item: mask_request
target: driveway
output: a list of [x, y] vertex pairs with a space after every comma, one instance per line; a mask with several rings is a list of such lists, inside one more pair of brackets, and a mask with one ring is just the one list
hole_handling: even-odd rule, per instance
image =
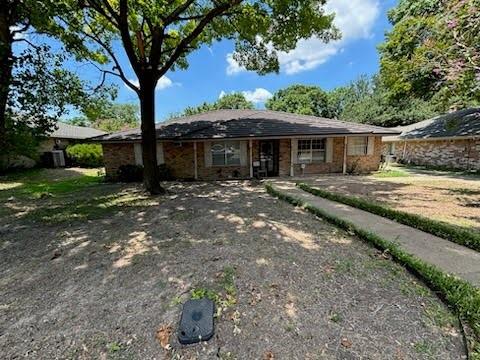
[[[400, 266], [354, 237], [300, 210], [267, 195], [262, 186], [244, 182], [222, 183], [173, 183], [168, 185], [168, 195], [115, 209], [113, 213], [97, 212], [98, 216], [57, 222], [39, 216], [29, 217], [22, 213], [0, 226], [0, 352], [5, 359], [22, 358], [42, 359], [63, 358], [87, 359], [95, 358], [144, 359], [182, 358], [187, 359], [351, 359], [358, 358], [381, 359], [458, 359], [464, 356], [464, 345], [455, 318], [437, 297]], [[159, 328], [175, 330], [183, 303], [193, 291], [218, 294], [221, 309], [214, 338], [206, 344], [181, 347], [172, 336], [163, 348], [156, 337], [165, 340], [164, 332], [156, 333]], [[83, 200], [99, 195], [95, 192], [138, 196], [139, 188], [134, 186], [97, 184], [76, 194], [38, 200], [29, 208], [40, 208], [59, 204], [71, 195]]]

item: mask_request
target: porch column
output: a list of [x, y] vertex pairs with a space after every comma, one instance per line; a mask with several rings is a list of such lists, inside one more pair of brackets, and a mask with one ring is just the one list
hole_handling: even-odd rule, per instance
[[249, 156], [250, 174], [250, 178], [253, 178], [253, 146], [253, 142], [250, 138], [249, 143]]
[[348, 143], [347, 136], [345, 136], [344, 139], [344, 148], [343, 165], [343, 174], [346, 174], [347, 170], [347, 149]]
[[197, 153], [197, 142], [195, 141], [193, 142], [194, 154], [194, 176], [195, 180], [198, 180], [198, 170]]
[[291, 142], [291, 148], [290, 165], [290, 176], [293, 177], [294, 177], [294, 154], [294, 148], [293, 143], [294, 145], [294, 140], [292, 137]]

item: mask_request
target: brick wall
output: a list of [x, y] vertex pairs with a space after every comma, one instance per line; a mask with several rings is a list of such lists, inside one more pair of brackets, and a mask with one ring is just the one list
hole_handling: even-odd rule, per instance
[[[193, 143], [186, 142], [180, 143], [164, 142], [163, 147], [165, 163], [171, 170], [174, 177], [181, 179], [193, 179], [195, 175], [194, 166], [194, 152]], [[197, 159], [198, 179], [203, 180], [232, 179], [238, 178], [242, 179], [249, 178], [250, 174], [249, 154], [250, 150], [247, 145], [247, 166], [205, 166], [204, 146], [202, 142], [197, 142]], [[135, 164], [134, 145], [125, 143], [123, 144], [103, 144], [104, 158], [107, 177], [115, 180], [120, 165]], [[332, 163], [323, 163], [307, 164], [303, 172], [299, 164], [294, 165], [295, 176], [328, 173], [341, 173], [343, 169], [344, 137], [334, 138]], [[374, 155], [366, 156], [347, 156], [347, 169], [356, 164], [356, 172], [360, 173], [373, 171], [378, 169], [382, 148], [381, 137], [376, 137], [375, 142]], [[279, 176], [290, 176], [291, 144], [291, 139], [280, 139], [279, 144]], [[252, 147], [253, 161], [257, 161], [259, 157], [259, 140], [252, 140]]]
[[375, 137], [375, 143], [374, 148], [373, 155], [357, 156], [347, 156], [347, 171], [350, 172], [350, 170], [354, 169], [353, 173], [366, 173], [379, 170], [379, 169], [382, 152], [382, 137]]
[[[480, 169], [480, 140], [466, 139], [460, 139], [456, 140], [440, 140], [418, 141], [406, 141], [405, 156], [404, 158], [404, 142], [396, 142], [395, 153], [397, 160], [403, 160], [408, 163], [419, 165], [439, 166], [452, 168], [465, 169]], [[383, 151], [387, 155], [388, 143], [384, 143]]]
[[[250, 174], [250, 166], [247, 162], [247, 166], [214, 166], [206, 167], [205, 163], [204, 144], [201, 142], [197, 142], [197, 156], [198, 176], [199, 180], [241, 179], [249, 178]], [[248, 146], [247, 147], [247, 151], [249, 151]]]
[[120, 144], [102, 144], [106, 175], [107, 178], [112, 180], [117, 178], [118, 169], [122, 165], [136, 164], [135, 163], [134, 145], [131, 143], [124, 143]]

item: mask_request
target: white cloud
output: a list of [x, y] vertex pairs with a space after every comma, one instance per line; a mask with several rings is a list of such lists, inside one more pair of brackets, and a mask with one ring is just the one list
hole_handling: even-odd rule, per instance
[[[273, 94], [267, 90], [263, 88], [256, 88], [255, 90], [251, 91], [241, 91], [247, 101], [251, 101], [255, 104], [264, 103], [273, 96]], [[228, 93], [222, 90], [219, 95], [219, 99], [223, 97], [228, 94]], [[235, 93], [235, 90], [230, 93]]]
[[[313, 69], [324, 63], [337, 54], [343, 51], [343, 48], [350, 42], [360, 39], [365, 39], [371, 37], [374, 24], [380, 13], [380, 6], [378, 0], [331, 0], [325, 5], [326, 13], [336, 12], [334, 22], [341, 32], [343, 38], [326, 44], [316, 37], [299, 41], [296, 48], [288, 53], [282, 52], [278, 53], [281, 70], [287, 74], [293, 74]], [[232, 75], [240, 72], [245, 71], [233, 58], [231, 53], [227, 55], [227, 74]]]
[[245, 97], [247, 101], [250, 101], [256, 104], [260, 103], [264, 103], [273, 96], [273, 94], [267, 90], [263, 88], [257, 88], [253, 91], [243, 91], [242, 93]]
[[228, 64], [226, 72], [227, 72], [227, 75], [233, 75], [242, 72], [247, 70], [242, 66], [241, 67], [233, 57], [233, 53], [228, 53], [226, 59]]
[[[156, 87], [156, 91], [159, 91], [170, 87], [174, 85], [181, 85], [178, 83], [173, 83], [171, 79], [166, 76], [164, 76], [159, 79], [159, 80]], [[139, 82], [138, 79], [129, 79], [130, 82], [137, 87], [139, 86]], [[132, 89], [126, 85], [125, 86], [130, 90]]]

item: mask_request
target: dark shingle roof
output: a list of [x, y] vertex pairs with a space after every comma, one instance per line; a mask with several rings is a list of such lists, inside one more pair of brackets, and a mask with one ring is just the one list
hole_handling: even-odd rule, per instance
[[480, 108], [469, 108], [438, 116], [434, 118], [406, 126], [394, 128], [395, 129], [402, 132], [400, 136], [394, 136], [385, 138], [386, 141], [390, 141], [410, 139], [448, 138], [449, 137], [467, 137], [480, 136]]
[[48, 136], [53, 138], [74, 139], [86, 139], [94, 137], [101, 136], [107, 134], [106, 132], [92, 128], [72, 125], [61, 122], [57, 122], [57, 129], [48, 134]]
[[[380, 127], [310, 116], [301, 115], [265, 110], [218, 110], [174, 119], [156, 125], [157, 139], [174, 140], [194, 140], [222, 138], [243, 138], [322, 135], [341, 135], [364, 134], [393, 135], [398, 133], [398, 131]], [[134, 129], [115, 133], [95, 138], [96, 141], [131, 141], [140, 140], [141, 136], [140, 129]]]

